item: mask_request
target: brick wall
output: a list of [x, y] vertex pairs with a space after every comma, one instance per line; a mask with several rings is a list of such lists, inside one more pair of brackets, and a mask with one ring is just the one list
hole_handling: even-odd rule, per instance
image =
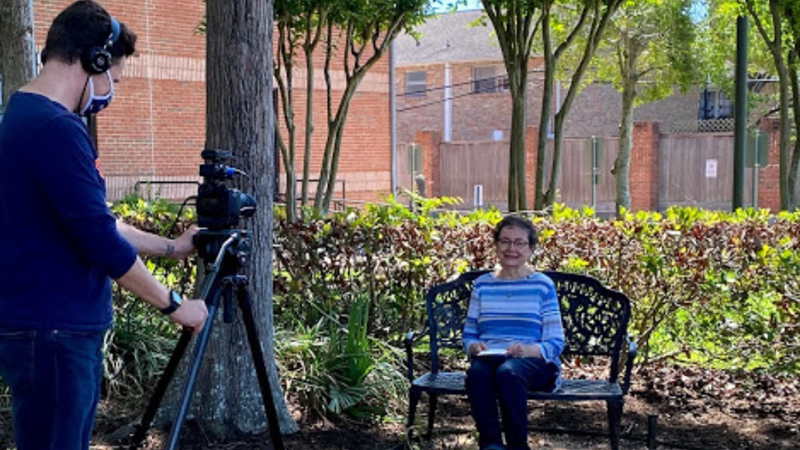
[[442, 134], [438, 131], [428, 130], [430, 131], [420, 131], [415, 136], [415, 143], [421, 146], [423, 154], [423, 169], [422, 173], [425, 178], [426, 197], [437, 197], [442, 195], [440, 181], [441, 177], [440, 164], [440, 145], [442, 142]]
[[630, 173], [631, 209], [635, 211], [642, 210], [656, 210], [658, 206], [660, 136], [658, 124], [651, 122], [637, 122], [634, 127], [632, 155]]
[[[509, 138], [511, 123], [511, 98], [509, 92], [481, 93], [472, 94], [473, 69], [477, 67], [496, 66], [498, 75], [505, 70], [502, 66], [502, 61], [496, 62], [468, 62], [451, 64], [451, 80], [452, 116], [451, 123], [452, 141], [481, 141], [492, 140], [495, 130], [501, 131], [505, 140]], [[398, 67], [396, 71], [398, 144], [411, 144], [417, 131], [440, 131], [444, 137], [444, 110], [445, 63]], [[532, 58], [529, 67], [533, 72], [529, 74], [528, 87], [527, 125], [538, 127], [541, 108], [542, 73], [537, 71], [541, 69], [543, 64], [541, 58]], [[410, 97], [404, 95], [406, 88], [406, 72], [426, 71], [426, 96]]]
[[[138, 35], [137, 57], [130, 58], [111, 107], [98, 116], [98, 146], [109, 189], [109, 196], [116, 196], [131, 189], [136, 181], [145, 179], [166, 180], [195, 180], [205, 139], [205, 36], [195, 33], [205, 10], [204, 0], [99, 0], [106, 9]], [[338, 178], [345, 180], [348, 197], [376, 200], [379, 192], [388, 192], [390, 188], [390, 148], [388, 80], [388, 58], [384, 58], [368, 74], [351, 106], [344, 137]], [[313, 141], [312, 178], [318, 178], [318, 166], [325, 138], [325, 122], [324, 83], [321, 70], [324, 60], [321, 50], [314, 60], [318, 69], [316, 76], [315, 126], [317, 130]], [[40, 47], [44, 44], [47, 30], [54, 17], [73, 0], [34, 0], [36, 41]], [[304, 123], [304, 100], [302, 92], [297, 92], [297, 122]], [[334, 94], [343, 89], [343, 76], [334, 72]], [[296, 78], [296, 91], [303, 91], [305, 76], [301, 69]], [[334, 71], [343, 65], [340, 58], [334, 60]], [[302, 169], [302, 159], [298, 158], [297, 167]]]
[[769, 118], [762, 121], [760, 129], [763, 132], [769, 133], [769, 143], [768, 162], [767, 166], [759, 169], [758, 190], [758, 206], [761, 208], [767, 208], [775, 212], [780, 211], [780, 181], [779, 160], [780, 154], [779, 141], [780, 137], [779, 128], [779, 119], [775, 118]]

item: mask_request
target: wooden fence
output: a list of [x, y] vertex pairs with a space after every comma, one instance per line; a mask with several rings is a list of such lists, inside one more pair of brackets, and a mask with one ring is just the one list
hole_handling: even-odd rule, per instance
[[[695, 205], [710, 209], [730, 209], [732, 195], [733, 133], [702, 133], [680, 134], [661, 134], [659, 150], [658, 209], [662, 210], [672, 205]], [[507, 204], [508, 157], [509, 141], [445, 143], [440, 145], [440, 196], [462, 197], [465, 207], [473, 207], [475, 185], [483, 185], [484, 205], [494, 205], [503, 210]], [[592, 206], [592, 139], [564, 138], [561, 169], [557, 200], [572, 207]], [[619, 141], [617, 137], [596, 138], [598, 183], [595, 187], [595, 208], [600, 213], [613, 213], [616, 193], [615, 178], [610, 172], [617, 156]], [[752, 168], [747, 168], [745, 183], [745, 205], [752, 204]], [[548, 171], [552, 160], [552, 141], [548, 141], [546, 164]], [[401, 173], [405, 173], [403, 167], [408, 154], [403, 152], [399, 157]], [[630, 164], [637, 164], [635, 151]]]
[[[693, 133], [691, 134], [663, 134], [660, 139], [659, 182], [658, 209], [662, 210], [673, 205], [695, 205], [710, 209], [730, 209], [732, 201], [733, 181], [733, 160], [734, 138], [732, 133]], [[752, 168], [745, 170], [745, 192], [744, 199], [745, 205], [752, 205]]]

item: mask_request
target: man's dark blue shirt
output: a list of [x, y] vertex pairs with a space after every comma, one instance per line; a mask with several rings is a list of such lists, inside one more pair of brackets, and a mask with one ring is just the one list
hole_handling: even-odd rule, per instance
[[119, 278], [131, 268], [136, 258], [136, 251], [117, 231], [115, 218], [111, 215], [105, 200], [105, 182], [97, 166], [97, 152], [81, 119], [58, 103], [38, 94], [18, 92], [9, 101], [0, 128], [0, 328], [98, 330], [106, 330], [112, 324], [111, 279]]

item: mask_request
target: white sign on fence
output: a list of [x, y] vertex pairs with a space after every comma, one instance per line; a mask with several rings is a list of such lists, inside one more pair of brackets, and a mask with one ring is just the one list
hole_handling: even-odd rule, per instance
[[717, 178], [718, 159], [706, 159], [706, 165], [705, 174], [706, 178]]
[[475, 207], [483, 207], [483, 199], [484, 189], [483, 185], [478, 184], [474, 186], [473, 203]]

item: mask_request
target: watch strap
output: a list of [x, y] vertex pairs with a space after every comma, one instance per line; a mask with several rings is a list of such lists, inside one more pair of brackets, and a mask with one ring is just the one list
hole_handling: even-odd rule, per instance
[[180, 307], [182, 298], [178, 293], [173, 290], [170, 290], [169, 295], [169, 299], [170, 303], [169, 306], [160, 309], [161, 312], [166, 315], [172, 314], [174, 312]]

